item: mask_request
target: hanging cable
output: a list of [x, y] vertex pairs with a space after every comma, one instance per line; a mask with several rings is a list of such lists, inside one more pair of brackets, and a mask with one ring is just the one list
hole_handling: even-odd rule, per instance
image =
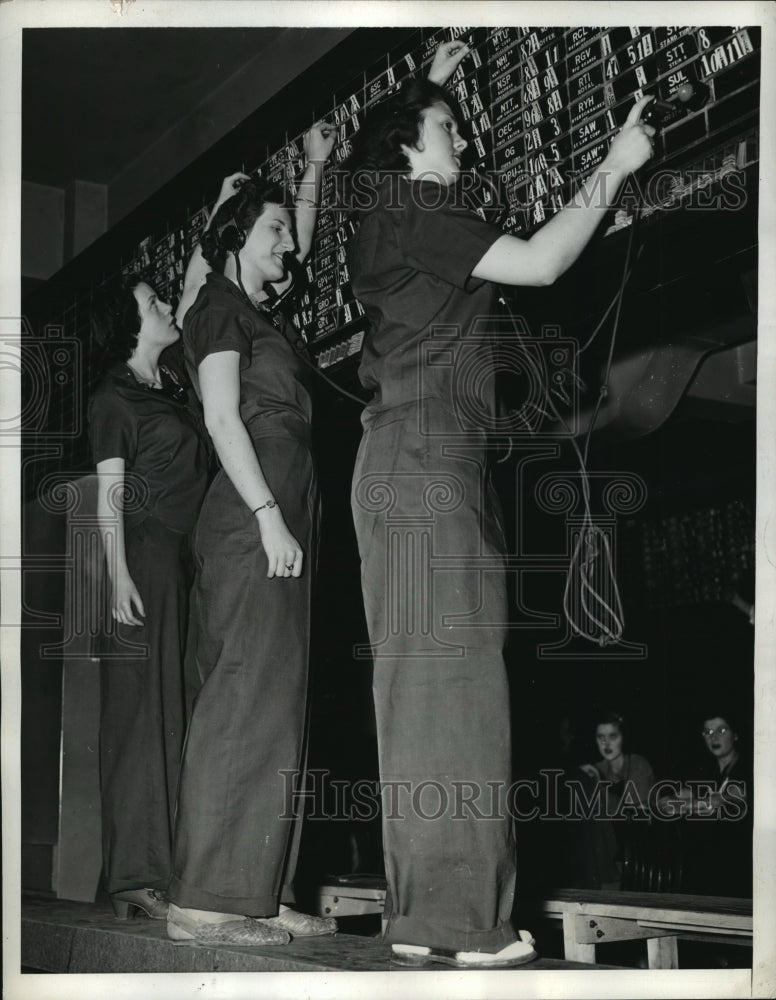
[[[635, 210], [626, 249], [623, 271], [618, 291], [583, 348], [576, 350], [575, 359], [590, 345], [613, 308], [615, 313], [603, 379], [598, 398], [586, 432], [584, 445], [581, 449], [566, 421], [558, 409], [538, 366], [524, 347], [524, 356], [528, 365], [541, 380], [546, 403], [553, 416], [566, 430], [578, 462], [583, 504], [583, 518], [567, 571], [563, 600], [563, 611], [569, 626], [576, 635], [603, 646], [619, 642], [624, 630], [624, 613], [609, 538], [593, 520], [590, 502], [590, 483], [587, 465], [591, 438], [602, 405], [609, 392], [609, 381], [625, 288], [633, 270], [631, 263], [635, 233], [640, 215], [641, 205], [640, 201]], [[612, 595], [609, 602], [596, 585], [596, 575], [603, 559], [604, 577], [611, 580]], [[506, 295], [502, 290], [501, 301], [508, 311], [519, 341], [523, 340]], [[578, 616], [573, 599], [577, 587], [582, 618]], [[510, 447], [502, 462], [512, 454], [512, 441], [510, 436]], [[635, 255], [634, 266], [643, 248], [642, 244]]]
[[[295, 353], [304, 364], [339, 393], [363, 407], [365, 404], [364, 400], [340, 386], [333, 380], [323, 373], [319, 367], [307, 357], [307, 346], [299, 331], [291, 325], [297, 335], [291, 346]], [[272, 310], [262, 308], [247, 292], [242, 281], [239, 254], [235, 253], [236, 276], [239, 287], [253, 308], [260, 314], [268, 318], [275, 326]], [[276, 295], [274, 302], [276, 308], [289, 292], [290, 288], [281, 296]], [[288, 253], [284, 255], [284, 261], [290, 254]]]

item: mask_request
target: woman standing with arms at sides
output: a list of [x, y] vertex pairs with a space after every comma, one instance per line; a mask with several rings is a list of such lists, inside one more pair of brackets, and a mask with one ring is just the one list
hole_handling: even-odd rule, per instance
[[[360, 368], [361, 382], [375, 392], [362, 414], [364, 433], [354, 471], [353, 510], [362, 564], [362, 586], [374, 663], [374, 689], [382, 782], [417, 790], [434, 781], [440, 800], [416, 802], [382, 822], [388, 891], [386, 936], [397, 960], [409, 965], [437, 961], [464, 967], [494, 967], [529, 962], [535, 955], [528, 932], [516, 932], [511, 923], [515, 883], [514, 839], [505, 796], [511, 777], [509, 697], [502, 654], [507, 622], [505, 575], [499, 564], [506, 552], [500, 509], [487, 472], [487, 438], [497, 410], [487, 394], [494, 375], [490, 346], [476, 322], [494, 313], [498, 284], [549, 285], [575, 261], [595, 231], [625, 177], [649, 159], [653, 129], [638, 122], [649, 97], [636, 102], [604, 160], [571, 203], [528, 241], [506, 235], [464, 207], [455, 189], [466, 143], [450, 95], [433, 82], [412, 80], [367, 117], [350, 162], [354, 190], [372, 193], [348, 252], [353, 288], [370, 321]], [[433, 574], [412, 560], [424, 545], [450, 566]], [[469, 811], [452, 818], [465, 785], [487, 819]], [[455, 353], [476, 332], [464, 354], [472, 378], [456, 378]], [[466, 568], [466, 558], [492, 557], [490, 569]], [[423, 522], [425, 541], [407, 521]], [[468, 49], [444, 55], [457, 64]], [[434, 347], [424, 362], [424, 341]]]
[[[317, 498], [310, 444], [311, 404], [306, 367], [297, 353], [298, 332], [264, 308], [264, 285], [286, 279], [285, 254], [295, 252], [294, 227], [283, 188], [247, 179], [215, 214], [201, 244], [204, 261], [213, 268], [183, 322], [186, 358], [203, 403], [205, 420], [222, 467], [208, 491], [197, 526], [197, 661], [202, 683], [188, 731], [178, 803], [167, 934], [175, 940], [248, 945], [284, 944], [292, 937], [335, 933], [336, 922], [291, 910], [300, 825], [294, 814], [293, 794], [304, 768], [308, 670], [311, 567]], [[301, 184], [295, 206], [300, 256], [310, 247], [323, 164], [333, 145], [333, 134], [325, 125], [314, 128], [306, 141], [312, 184]]]
[[185, 725], [183, 659], [188, 616], [188, 601], [194, 568], [190, 540], [207, 483], [208, 457], [201, 417], [189, 407], [185, 376], [159, 357], [180, 338], [170, 306], [161, 300], [150, 285], [137, 276], [101, 289], [95, 297], [92, 316], [94, 336], [105, 352], [107, 372], [91, 399], [89, 413], [91, 442], [98, 475], [98, 519], [106, 553], [114, 628], [101, 659], [100, 765], [104, 874], [116, 915], [122, 917], [141, 909], [154, 919], [165, 919], [167, 910], [164, 894], [170, 876], [171, 834]]

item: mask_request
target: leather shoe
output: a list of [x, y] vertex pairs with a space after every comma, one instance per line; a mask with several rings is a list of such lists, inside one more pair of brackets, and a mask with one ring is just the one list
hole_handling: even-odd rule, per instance
[[289, 908], [282, 910], [275, 918], [268, 918], [267, 922], [275, 926], [280, 927], [288, 932], [295, 938], [329, 935], [337, 933], [338, 927], [335, 919], [316, 916], [295, 911]]
[[143, 910], [147, 916], [153, 919], [162, 920], [166, 919], [168, 911], [168, 903], [164, 893], [160, 890], [142, 888], [111, 893], [110, 898], [117, 919], [126, 919], [134, 917], [138, 910]]
[[167, 920], [167, 932], [170, 939], [178, 941], [191, 941], [203, 945], [223, 945], [256, 946], [283, 945], [288, 943], [290, 939], [288, 932], [278, 926], [273, 926], [271, 921], [236, 915], [230, 921], [218, 922], [197, 919], [174, 904], [170, 904]]

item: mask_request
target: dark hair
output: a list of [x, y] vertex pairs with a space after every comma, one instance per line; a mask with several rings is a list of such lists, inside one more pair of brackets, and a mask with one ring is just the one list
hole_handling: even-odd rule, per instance
[[595, 724], [596, 728], [600, 725], [609, 724], [617, 727], [624, 737], [625, 731], [625, 721], [623, 716], [619, 713], [615, 711], [609, 710], [597, 714]]
[[113, 276], [92, 292], [90, 319], [92, 336], [103, 352], [103, 368], [107, 369], [114, 364], [127, 361], [136, 347], [141, 321], [137, 299], [134, 294], [136, 288], [142, 283], [151, 284], [148, 277], [144, 272]]
[[402, 85], [400, 89], [368, 113], [361, 128], [356, 134], [353, 141], [353, 151], [343, 165], [345, 170], [353, 177], [365, 171], [373, 173], [386, 172], [409, 172], [410, 163], [401, 146], [416, 146], [419, 139], [423, 111], [436, 103], [443, 103], [448, 106], [460, 126], [461, 120], [460, 110], [454, 97], [442, 87], [425, 79], [411, 78]]
[[213, 269], [222, 274], [229, 251], [222, 240], [222, 232], [232, 226], [236, 226], [246, 237], [268, 203], [283, 205], [287, 203], [286, 193], [283, 187], [277, 183], [258, 180], [251, 180], [243, 183], [235, 194], [220, 206], [212, 220], [209, 227], [202, 235], [200, 242], [203, 256]]
[[740, 735], [742, 731], [739, 719], [739, 713], [735, 710], [728, 710], [728, 706], [724, 704], [718, 704], [712, 703], [711, 706], [706, 706], [709, 710], [700, 715], [698, 719], [699, 729], [706, 721], [716, 718], [723, 719], [726, 724], [736, 735]]

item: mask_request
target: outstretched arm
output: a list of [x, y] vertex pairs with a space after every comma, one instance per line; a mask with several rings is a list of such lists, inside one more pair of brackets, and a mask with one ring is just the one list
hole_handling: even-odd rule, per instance
[[647, 95], [634, 104], [621, 131], [614, 139], [606, 157], [570, 202], [541, 229], [526, 241], [506, 234], [494, 243], [471, 272], [473, 277], [506, 284], [543, 286], [551, 284], [576, 261], [614, 201], [617, 193], [626, 176], [643, 165], [652, 155], [651, 139], [656, 129], [639, 121], [640, 114], [652, 98]]
[[[187, 266], [181, 299], [175, 314], [176, 324], [181, 327], [186, 312], [195, 299], [202, 284], [211, 268], [202, 255], [201, 247], [198, 241], [193, 251]], [[219, 195], [208, 217], [204, 230], [208, 230], [213, 219], [220, 206], [237, 192], [240, 183], [250, 178], [245, 173], [237, 172], [226, 177], [223, 181]]]

